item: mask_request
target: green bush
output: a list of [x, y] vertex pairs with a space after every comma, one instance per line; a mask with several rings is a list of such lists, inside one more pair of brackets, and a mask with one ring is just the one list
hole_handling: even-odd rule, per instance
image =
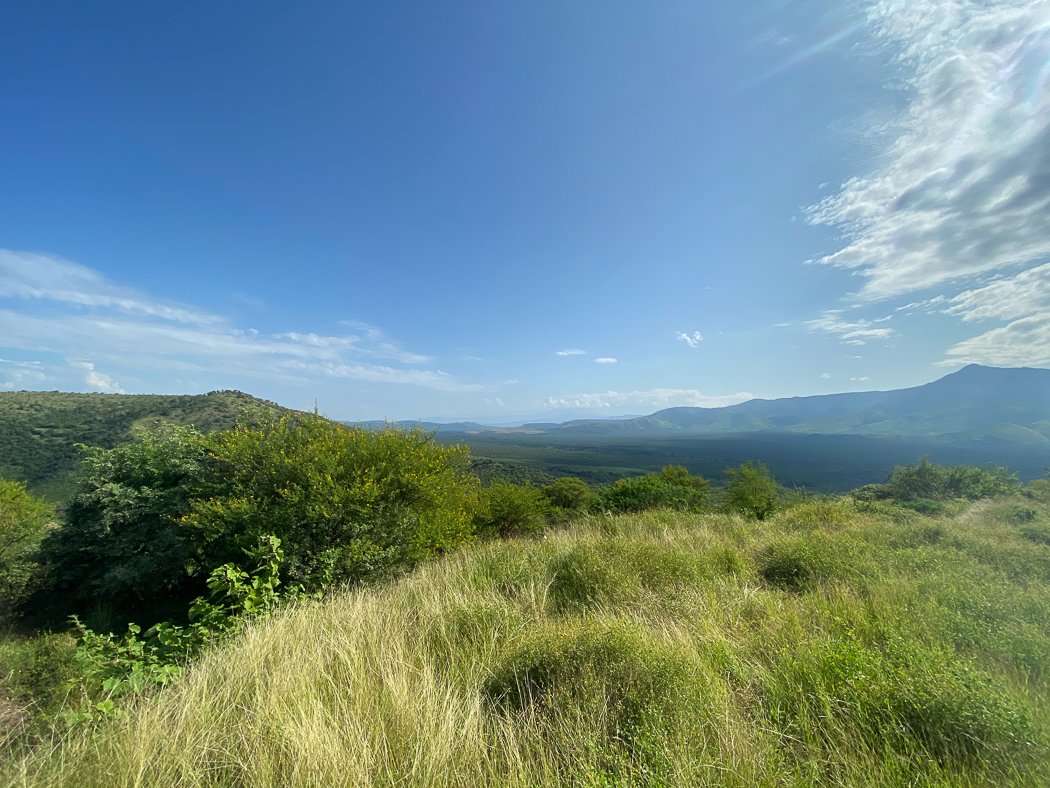
[[681, 511], [697, 512], [702, 511], [709, 495], [709, 483], [703, 477], [692, 475], [683, 466], [666, 466], [657, 474], [623, 478], [603, 488], [599, 494], [599, 504], [605, 511], [629, 513], [659, 508], [669, 508]]
[[202, 569], [193, 560], [187, 534], [178, 521], [190, 511], [191, 501], [202, 493], [208, 483], [215, 481], [203, 435], [192, 428], [163, 424], [152, 431], [141, 431], [135, 440], [112, 449], [86, 448], [79, 472], [78, 489], [67, 508], [62, 526], [50, 534], [41, 547], [41, 561], [47, 572], [45, 587], [33, 607], [55, 609], [57, 621], [74, 611], [84, 614], [104, 607], [120, 622], [143, 619], [151, 611], [163, 619], [170, 611], [183, 609], [187, 601], [203, 590], [203, 578], [210, 566]]
[[197, 563], [210, 566], [236, 561], [268, 534], [280, 538], [286, 555], [286, 579], [312, 589], [329, 582], [361, 582], [408, 568], [424, 558], [457, 547], [472, 538], [472, 515], [476, 504], [477, 478], [468, 472], [469, 454], [464, 447], [440, 445], [428, 433], [395, 429], [372, 431], [347, 427], [316, 415], [286, 415], [260, 427], [243, 426], [206, 437], [212, 474], [210, 491], [191, 500], [190, 512], [179, 520], [188, 537]]
[[868, 485], [854, 492], [855, 496], [866, 498], [889, 498], [904, 502], [918, 502], [918, 512], [924, 507], [936, 514], [935, 507], [921, 502], [934, 502], [958, 499], [977, 500], [1016, 492], [1021, 488], [1017, 477], [1003, 468], [988, 469], [974, 466], [942, 466], [934, 464], [924, 457], [915, 465], [896, 466], [891, 472], [885, 483], [878, 485]]
[[551, 506], [557, 512], [568, 514], [576, 514], [588, 510], [597, 502], [598, 497], [585, 482], [576, 477], [562, 477], [544, 487], [542, 491]]
[[23, 484], [0, 479], [0, 623], [8, 619], [30, 590], [39, 568], [35, 560], [37, 548], [54, 518], [53, 508], [47, 503], [29, 494]]
[[749, 461], [736, 468], [727, 469], [725, 473], [729, 481], [723, 494], [723, 505], [730, 511], [735, 511], [760, 520], [766, 519], [776, 510], [779, 491], [779, 486], [764, 464]]
[[64, 525], [47, 539], [41, 552], [49, 573], [47, 586], [37, 601], [42, 607], [57, 599], [60, 615], [103, 607], [108, 616], [88, 616], [94, 626], [134, 620], [147, 624], [181, 615], [189, 601], [204, 592], [206, 579], [216, 566], [238, 561], [266, 535], [277, 536], [285, 549], [284, 580], [314, 589], [330, 581], [362, 581], [389, 574], [470, 540], [478, 480], [467, 471], [468, 455], [464, 448], [442, 446], [422, 431], [387, 430], [376, 432], [350, 428], [317, 416], [296, 414], [205, 436], [189, 428], [167, 426], [140, 434], [135, 441], [110, 450], [87, 449], [79, 490], [68, 509]]
[[540, 534], [546, 529], [550, 506], [543, 492], [533, 487], [500, 482], [482, 489], [475, 517], [475, 523], [478, 533], [482, 535], [507, 537]]

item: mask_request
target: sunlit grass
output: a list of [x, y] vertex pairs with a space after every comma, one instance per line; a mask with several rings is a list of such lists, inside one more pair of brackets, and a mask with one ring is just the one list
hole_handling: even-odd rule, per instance
[[34, 785], [738, 785], [1050, 785], [1050, 547], [1040, 538], [1050, 522], [1045, 505], [1010, 499], [955, 519], [859, 512], [849, 500], [806, 502], [761, 524], [728, 515], [685, 515], [667, 512], [587, 519], [544, 539], [485, 543], [425, 566], [401, 582], [292, 609], [204, 657], [178, 685], [131, 704], [126, 716], [75, 734], [10, 767], [4, 779]]

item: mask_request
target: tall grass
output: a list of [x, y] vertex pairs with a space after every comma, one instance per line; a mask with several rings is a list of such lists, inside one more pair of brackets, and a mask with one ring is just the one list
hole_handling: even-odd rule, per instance
[[976, 518], [934, 520], [909, 513], [864, 513], [844, 500], [805, 503], [760, 524], [731, 516], [663, 512], [587, 519], [546, 539], [484, 544], [431, 564], [401, 582], [298, 607], [247, 631], [237, 642], [208, 654], [175, 686], [131, 703], [125, 716], [57, 740], [6, 769], [4, 780], [27, 785], [651, 785], [1050, 785], [1050, 546], [1033, 537], [1050, 522], [1046, 506], [1025, 504], [1036, 514], [1019, 516], [1013, 500], [986, 507]]

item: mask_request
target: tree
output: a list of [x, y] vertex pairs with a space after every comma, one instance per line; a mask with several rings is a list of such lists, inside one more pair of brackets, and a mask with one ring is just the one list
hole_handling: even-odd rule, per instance
[[55, 614], [62, 616], [74, 611], [90, 615], [93, 608], [106, 609], [121, 624], [130, 618], [150, 618], [146, 611], [160, 607], [159, 615], [186, 607], [184, 603], [203, 592], [203, 582], [212, 567], [195, 563], [180, 519], [189, 513], [191, 501], [214, 481], [204, 436], [192, 428], [167, 424], [139, 432], [135, 440], [112, 449], [81, 447], [84, 455], [78, 474], [78, 488], [66, 510], [63, 524], [45, 539], [40, 557], [48, 572], [38, 607], [61, 607]]
[[723, 498], [723, 505], [731, 511], [737, 511], [760, 520], [765, 519], [775, 511], [779, 492], [779, 486], [764, 464], [755, 462], [747, 462], [736, 468], [728, 468], [725, 473], [729, 481], [725, 490]]
[[38, 546], [54, 519], [54, 512], [50, 504], [29, 494], [22, 483], [0, 479], [0, 620], [7, 618], [29, 589], [38, 570], [35, 555]]

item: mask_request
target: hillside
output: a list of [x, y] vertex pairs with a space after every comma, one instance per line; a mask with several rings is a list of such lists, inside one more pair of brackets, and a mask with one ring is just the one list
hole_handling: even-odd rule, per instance
[[236, 391], [221, 391], [200, 395], [157, 395], [89, 394], [23, 391], [19, 392], [0, 392], [0, 478], [29, 482], [30, 489], [56, 500], [64, 498], [69, 476], [79, 457], [76, 443], [109, 448], [128, 440], [135, 428], [162, 421], [195, 426], [203, 431], [231, 428], [246, 411], [280, 409], [276, 405]]
[[722, 408], [669, 408], [644, 417], [622, 420], [578, 420], [556, 426], [552, 432], [602, 435], [619, 434], [722, 434], [748, 432], [785, 432], [811, 434], [849, 434], [916, 439], [924, 438], [955, 441], [992, 440], [1034, 442], [1050, 448], [1050, 370], [1029, 368], [996, 368], [971, 365], [935, 381], [917, 387], [880, 392], [860, 392], [767, 400], [757, 399]]
[[956, 518], [933, 519], [891, 508], [866, 511], [848, 499], [806, 502], [763, 523], [717, 514], [687, 516], [668, 512], [588, 519], [543, 540], [488, 543], [450, 555], [398, 582], [299, 606], [208, 655], [176, 685], [140, 700], [121, 716], [5, 767], [0, 777], [25, 785], [815, 785], [1050, 785], [1050, 520], [1046, 504], [1015, 498], [982, 503]]

